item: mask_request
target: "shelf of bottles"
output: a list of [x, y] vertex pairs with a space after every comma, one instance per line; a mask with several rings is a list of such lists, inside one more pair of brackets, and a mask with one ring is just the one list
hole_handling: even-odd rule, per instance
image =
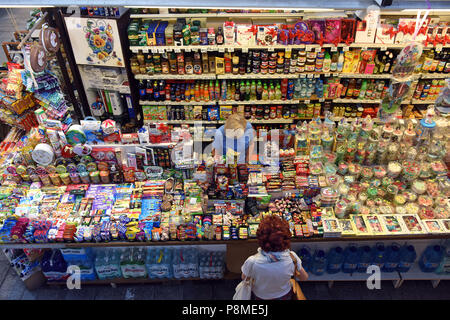
[[[133, 19], [128, 29], [132, 53], [131, 69], [139, 83], [140, 106], [173, 106], [177, 108], [188, 106], [266, 105], [265, 109], [275, 105], [297, 105], [322, 103], [321, 115], [325, 110], [323, 103], [328, 101], [340, 109], [345, 103], [352, 109], [367, 108], [377, 109], [386, 94], [392, 79], [391, 71], [400, 50], [405, 47], [406, 43], [367, 43], [307, 44], [283, 45], [275, 42], [271, 45], [239, 45], [235, 31], [234, 40], [230, 41], [224, 27], [200, 27], [199, 20], [192, 19], [187, 41], [180, 20], [169, 22], [165, 33], [146, 43], [139, 40], [142, 35], [139, 30], [148, 30], [146, 26], [154, 18], [164, 19], [165, 15], [144, 15], [133, 18], [146, 18], [140, 22]], [[411, 92], [402, 103], [422, 105], [432, 103], [450, 75], [450, 54], [445, 48], [450, 48], [450, 44], [434, 46], [430, 44], [426, 48], [419, 64], [415, 71]], [[216, 13], [207, 13], [208, 16], [228, 16]], [[182, 18], [177, 14], [167, 14], [171, 17]], [[196, 14], [185, 14], [190, 18], [196, 18]], [[155, 46], [141, 45], [153, 42]]]

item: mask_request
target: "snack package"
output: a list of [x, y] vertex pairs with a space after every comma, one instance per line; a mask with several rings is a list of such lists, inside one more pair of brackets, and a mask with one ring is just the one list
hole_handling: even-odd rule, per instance
[[22, 90], [23, 86], [22, 81], [22, 77], [21, 73], [23, 70], [22, 66], [19, 64], [8, 62], [7, 63], [8, 69], [8, 73], [6, 91], [8, 94], [16, 97], [16, 99], [21, 99], [22, 97]]

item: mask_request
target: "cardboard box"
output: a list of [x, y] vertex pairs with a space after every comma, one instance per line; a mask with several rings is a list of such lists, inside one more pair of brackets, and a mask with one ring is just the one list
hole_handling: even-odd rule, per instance
[[366, 17], [363, 21], [358, 21], [357, 24], [355, 39], [355, 43], [374, 43], [376, 33], [379, 20], [379, 11], [372, 10], [368, 13]]

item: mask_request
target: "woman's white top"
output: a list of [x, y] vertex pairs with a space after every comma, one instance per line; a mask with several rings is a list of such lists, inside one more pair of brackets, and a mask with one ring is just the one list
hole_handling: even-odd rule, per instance
[[289, 252], [292, 252], [293, 256], [297, 259], [298, 272], [302, 270], [302, 262], [295, 252], [288, 250], [281, 252], [265, 252], [258, 247], [258, 253], [248, 258], [244, 263], [241, 270], [247, 277], [251, 277], [254, 281], [252, 288], [253, 293], [258, 297], [262, 299], [273, 299], [281, 297], [287, 294], [291, 289], [291, 285], [290, 280], [294, 273], [294, 264], [290, 256]]

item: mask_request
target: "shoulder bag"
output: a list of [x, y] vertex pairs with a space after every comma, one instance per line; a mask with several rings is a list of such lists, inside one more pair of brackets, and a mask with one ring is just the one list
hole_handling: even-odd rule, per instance
[[299, 284], [296, 280], [295, 278], [296, 278], [300, 277], [300, 273], [297, 268], [297, 260], [290, 251], [290, 255], [292, 260], [294, 264], [294, 274], [290, 281], [291, 283], [294, 295], [293, 300], [307, 300], [303, 293]]

